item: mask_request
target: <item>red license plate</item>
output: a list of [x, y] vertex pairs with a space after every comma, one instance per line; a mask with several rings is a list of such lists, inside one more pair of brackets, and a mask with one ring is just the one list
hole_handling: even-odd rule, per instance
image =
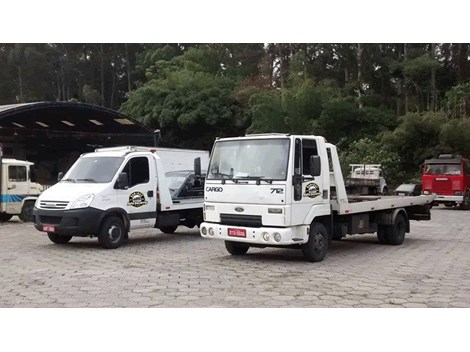
[[246, 230], [244, 229], [242, 229], [228, 228], [228, 236], [237, 237], [241, 237], [246, 238]]
[[55, 226], [51, 225], [43, 225], [43, 227], [42, 228], [44, 232], [55, 232]]

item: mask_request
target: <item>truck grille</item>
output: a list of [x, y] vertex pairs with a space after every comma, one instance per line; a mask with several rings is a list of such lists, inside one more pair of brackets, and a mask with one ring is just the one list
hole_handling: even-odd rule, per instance
[[221, 223], [225, 225], [247, 226], [248, 227], [261, 227], [262, 225], [262, 216], [258, 215], [248, 215], [228, 214], [220, 214]]
[[69, 202], [65, 201], [40, 201], [39, 206], [40, 208], [45, 209], [54, 209], [58, 210], [65, 209], [67, 206]]

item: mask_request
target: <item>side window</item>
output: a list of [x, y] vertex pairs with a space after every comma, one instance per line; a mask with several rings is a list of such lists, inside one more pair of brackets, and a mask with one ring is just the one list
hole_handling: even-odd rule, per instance
[[19, 166], [11, 165], [8, 167], [9, 181], [18, 182], [26, 182], [27, 180], [27, 175], [26, 166]]
[[470, 175], [470, 161], [466, 161], [464, 164], [464, 174], [469, 175]]
[[144, 184], [149, 182], [149, 163], [147, 157], [135, 157], [128, 161], [127, 165], [123, 168], [122, 172], [126, 172], [128, 174], [129, 182], [129, 188], [130, 188], [138, 184]]
[[318, 155], [317, 146], [316, 147], [316, 142], [315, 140], [307, 139], [303, 139], [302, 142], [302, 170], [303, 175], [307, 175], [309, 173], [310, 163], [310, 156], [313, 155]]

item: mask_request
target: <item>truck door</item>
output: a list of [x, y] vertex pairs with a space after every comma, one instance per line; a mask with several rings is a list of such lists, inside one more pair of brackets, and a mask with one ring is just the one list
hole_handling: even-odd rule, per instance
[[298, 138], [295, 140], [294, 161], [294, 172], [302, 180], [301, 185], [294, 186], [294, 200], [292, 206], [292, 225], [302, 224], [307, 213], [313, 204], [319, 203], [317, 204], [323, 203], [322, 199], [323, 189], [322, 175], [313, 178], [309, 173], [310, 155], [318, 155], [316, 140], [303, 138], [303, 139]]
[[5, 176], [6, 184], [5, 195], [2, 200], [2, 202], [5, 201], [6, 205], [5, 209], [8, 214], [19, 214], [21, 211], [22, 200], [28, 195], [29, 191], [29, 185], [27, 169], [27, 165], [8, 165], [6, 177]]
[[154, 166], [150, 161], [148, 156], [136, 156], [128, 160], [121, 172], [127, 172], [129, 183], [128, 189], [122, 190], [117, 190], [119, 207], [126, 210], [129, 215], [131, 222], [131, 228], [154, 227], [156, 219], [156, 199], [155, 188], [156, 171]]

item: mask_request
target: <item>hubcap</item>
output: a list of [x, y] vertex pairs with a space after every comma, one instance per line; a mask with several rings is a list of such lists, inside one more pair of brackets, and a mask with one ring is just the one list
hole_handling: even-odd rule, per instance
[[119, 227], [115, 225], [111, 225], [109, 229], [108, 230], [108, 236], [110, 240], [114, 242], [115, 241], [119, 239], [121, 234], [121, 231]]
[[321, 253], [323, 249], [325, 244], [324, 242], [324, 238], [321, 233], [316, 233], [313, 238], [313, 248], [316, 253]]

